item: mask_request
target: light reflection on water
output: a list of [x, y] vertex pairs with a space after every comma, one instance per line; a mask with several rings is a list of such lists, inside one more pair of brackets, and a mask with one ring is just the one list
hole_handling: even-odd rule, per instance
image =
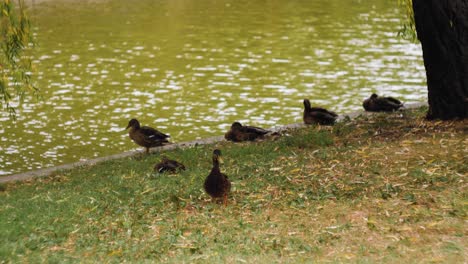
[[362, 99], [375, 92], [398, 97], [407, 102], [424, 101], [426, 97], [425, 76], [420, 47], [397, 38], [396, 33], [400, 23], [399, 14], [393, 3], [384, 0], [372, 1], [343, 0], [288, 1], [283, 0], [253, 1], [204, 0], [200, 1], [165, 0], [156, 2], [148, 0], [134, 1], [115, 0], [87, 3], [51, 0], [38, 3], [32, 7], [39, 45], [34, 60], [37, 69], [36, 76], [44, 101], [26, 100], [17, 122], [12, 124], [5, 116], [1, 116], [0, 175], [56, 165], [138, 148], [128, 138], [125, 128], [129, 119], [136, 117], [145, 125], [151, 125], [172, 136], [172, 140], [177, 142], [223, 134], [234, 121], [267, 127], [301, 121], [302, 99], [308, 97], [314, 103], [342, 113], [360, 109]]

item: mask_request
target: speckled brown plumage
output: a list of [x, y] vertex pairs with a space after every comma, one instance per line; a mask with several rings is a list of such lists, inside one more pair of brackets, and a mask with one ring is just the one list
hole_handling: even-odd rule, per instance
[[363, 106], [366, 111], [377, 112], [390, 112], [395, 111], [403, 107], [403, 104], [398, 100], [392, 97], [379, 97], [378, 95], [374, 93], [369, 98], [364, 100], [363, 102]]
[[166, 172], [175, 173], [178, 171], [183, 170], [185, 170], [185, 166], [181, 163], [177, 161], [166, 158], [168, 157], [163, 156], [160, 162], [155, 165], [154, 170], [155, 172], [162, 173]]
[[323, 108], [317, 107], [311, 107], [310, 101], [308, 99], [304, 99], [303, 104], [304, 102], [304, 105], [303, 120], [305, 124], [313, 124], [328, 125], [332, 125], [336, 122], [335, 121], [338, 116], [336, 113]]
[[234, 122], [231, 126], [230, 130], [225, 134], [225, 139], [231, 141], [235, 142], [248, 141], [252, 141], [258, 138], [260, 138], [269, 133], [270, 131], [257, 127], [251, 126], [244, 126], [240, 123], [238, 122]]
[[146, 152], [149, 153], [149, 148], [154, 147], [161, 146], [165, 144], [169, 143], [167, 138], [171, 137], [163, 133], [162, 133], [155, 129], [147, 126], [141, 126], [137, 119], [131, 119], [128, 124], [126, 129], [130, 128], [129, 137], [137, 144], [141, 146], [146, 148]]
[[231, 184], [228, 178], [225, 174], [221, 173], [219, 165], [221, 158], [221, 151], [216, 148], [213, 152], [212, 161], [213, 159], [213, 165], [212, 169], [210, 173], [206, 178], [204, 184], [204, 189], [213, 199], [217, 199], [222, 198], [225, 205], [227, 204], [227, 198], [231, 188]]

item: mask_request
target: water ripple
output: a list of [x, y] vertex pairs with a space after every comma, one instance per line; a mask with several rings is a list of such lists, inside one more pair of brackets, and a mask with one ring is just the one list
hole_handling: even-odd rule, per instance
[[[114, 6], [107, 1], [90, 3], [77, 1], [64, 5], [37, 5], [35, 14], [38, 32], [34, 32], [40, 43], [32, 61], [37, 69], [36, 77], [45, 101], [37, 101], [27, 98], [16, 123], [10, 122], [7, 116], [1, 115], [0, 175], [102, 156], [138, 148], [129, 138], [125, 128], [130, 118], [138, 118], [143, 125], [151, 125], [170, 135], [175, 142], [223, 134], [234, 121], [267, 127], [301, 121], [302, 99], [309, 98], [315, 104], [343, 113], [361, 108], [361, 101], [373, 92], [398, 97], [407, 102], [426, 100], [425, 75], [419, 45], [408, 43], [395, 37], [401, 21], [393, 3], [382, 0], [375, 1], [343, 2], [338, 0], [296, 1], [273, 1], [282, 8], [265, 9], [264, 2], [249, 2], [229, 3], [230, 12], [225, 12], [227, 1], [194, 1], [188, 9], [178, 5], [170, 5], [169, 16], [159, 6], [167, 4], [169, 0], [163, 0], [158, 4], [145, 0], [127, 10], [131, 23], [117, 23], [120, 13], [115, 7], [132, 4], [119, 0], [109, 0], [120, 4]], [[76, 25], [73, 35], [62, 21], [68, 21]], [[143, 25], [165, 25], [160, 27], [147, 27]]]

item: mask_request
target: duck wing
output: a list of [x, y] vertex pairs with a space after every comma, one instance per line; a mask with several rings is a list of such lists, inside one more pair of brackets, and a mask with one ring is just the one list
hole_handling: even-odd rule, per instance
[[264, 135], [270, 132], [271, 131], [262, 128], [251, 126], [243, 126], [241, 130], [244, 133], [251, 133], [255, 134]]
[[154, 168], [154, 171], [157, 171], [159, 173], [164, 173], [164, 172], [169, 170], [172, 168], [168, 168], [167, 165], [168, 164], [163, 163], [165, 162], [161, 162], [157, 164], [156, 164]]
[[385, 97], [386, 100], [390, 102], [398, 105], [402, 105], [401, 101], [399, 101], [399, 100], [392, 97]]
[[177, 169], [185, 170], [185, 166], [181, 163], [177, 161], [173, 160], [167, 160], [167, 166], [172, 168]]
[[185, 166], [182, 164], [174, 160], [166, 160], [156, 164], [154, 170], [160, 172], [158, 173], [162, 173], [166, 171], [175, 172], [179, 169], [181, 170], [185, 170]]
[[319, 107], [311, 107], [311, 112], [318, 112], [328, 114], [333, 116], [336, 117], [339, 115], [335, 113], [335, 112], [327, 110], [327, 109]]
[[394, 99], [400, 103], [396, 103], [395, 101], [391, 100], [390, 101], [387, 97], [383, 97], [381, 98], [374, 99], [375, 107], [374, 111], [384, 111], [388, 112], [389, 111], [393, 111], [397, 110], [402, 106], [400, 101]]
[[327, 112], [329, 111], [324, 112], [320, 111], [316, 111], [311, 113], [312, 119], [316, 122], [322, 125], [333, 125], [336, 119], [337, 115], [338, 114]]
[[146, 137], [149, 139], [154, 140], [158, 140], [160, 141], [170, 137], [170, 136], [167, 135], [153, 128], [146, 126], [144, 126], [140, 128], [141, 133]]
[[222, 173], [223, 179], [223, 188], [225, 193], [229, 193], [231, 188], [231, 182], [230, 182], [228, 177], [227, 175]]

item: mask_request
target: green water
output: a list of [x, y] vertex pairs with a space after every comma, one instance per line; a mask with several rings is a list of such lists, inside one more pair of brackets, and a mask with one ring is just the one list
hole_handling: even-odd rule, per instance
[[150, 125], [172, 136], [172, 141], [177, 142], [224, 134], [233, 121], [264, 127], [301, 122], [302, 98], [309, 98], [313, 104], [323, 106], [342, 113], [360, 109], [362, 100], [373, 92], [399, 97], [405, 102], [426, 101], [425, 74], [419, 45], [396, 38], [401, 18], [394, 1], [322, 0], [273, 0], [255, 1], [233, 0], [123, 0], [95, 1], [33, 1], [30, 11], [33, 18], [38, 45], [34, 58], [37, 83], [44, 97], [44, 101], [26, 100], [17, 122], [13, 123], [3, 114], [0, 119], [0, 175], [4, 175], [137, 149], [124, 130], [130, 118], [138, 118], [143, 125]]

